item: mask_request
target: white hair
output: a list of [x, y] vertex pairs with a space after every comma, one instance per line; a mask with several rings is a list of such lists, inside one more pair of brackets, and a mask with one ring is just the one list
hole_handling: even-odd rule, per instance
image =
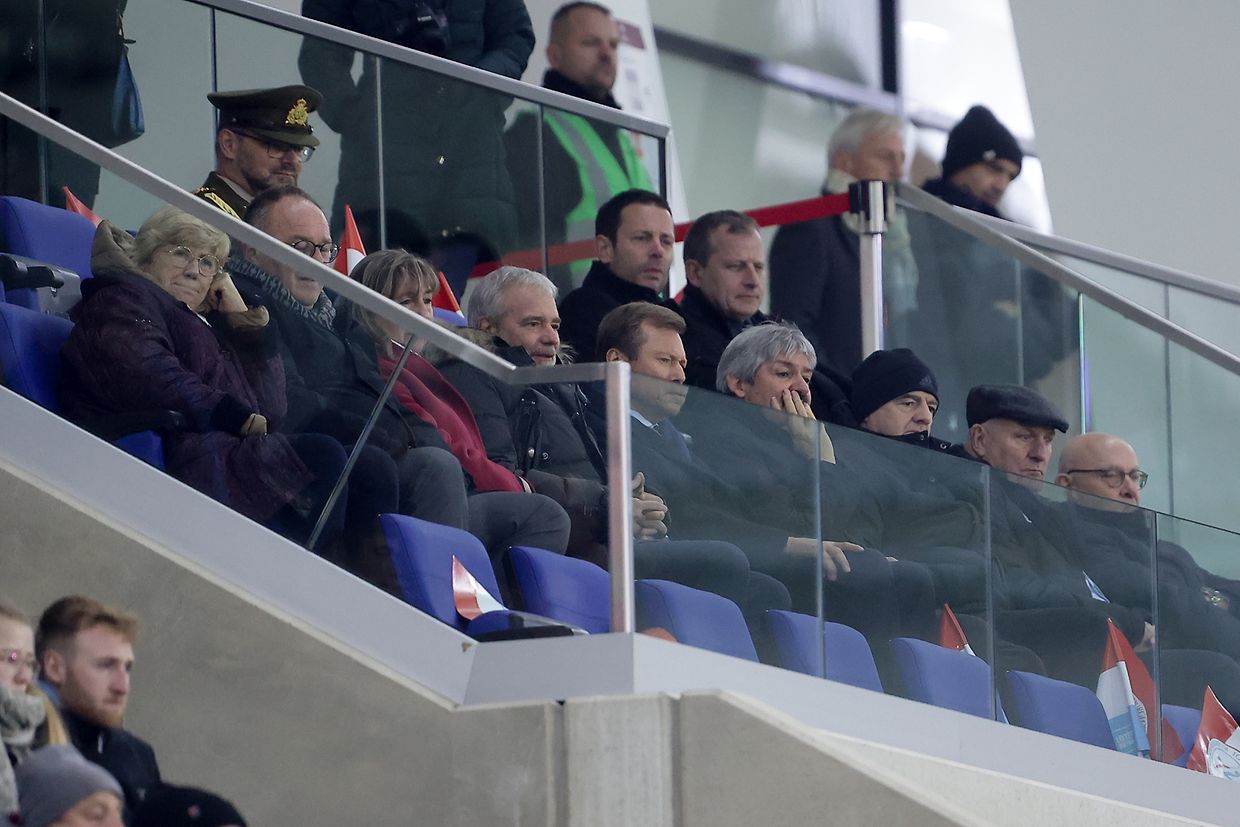
[[557, 295], [557, 288], [545, 275], [529, 269], [512, 266], [502, 266], [478, 281], [470, 296], [467, 309], [467, 319], [470, 326], [477, 328], [481, 320], [485, 318], [495, 321], [505, 314], [504, 297], [507, 290], [514, 286], [528, 285], [544, 289], [554, 301]]
[[798, 353], [804, 354], [812, 367], [817, 363], [815, 348], [795, 324], [771, 321], [751, 327], [738, 334], [726, 347], [719, 361], [716, 377], [716, 388], [723, 393], [730, 393], [727, 382], [729, 375], [743, 382], [752, 383], [762, 365], [776, 359]]
[[897, 134], [903, 138], [906, 124], [896, 115], [872, 109], [858, 109], [849, 114], [840, 124], [832, 134], [827, 147], [827, 160], [829, 169], [838, 152], [855, 152], [860, 149], [865, 140], [873, 135]]

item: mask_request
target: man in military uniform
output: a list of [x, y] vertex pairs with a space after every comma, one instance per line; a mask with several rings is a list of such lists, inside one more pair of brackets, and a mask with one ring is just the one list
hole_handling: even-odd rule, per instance
[[319, 143], [309, 122], [309, 114], [316, 110], [322, 99], [319, 92], [305, 85], [290, 85], [277, 88], [210, 93], [207, 99], [220, 111], [215, 146], [216, 166], [195, 194], [237, 218], [241, 218], [252, 199], [261, 192], [275, 186], [296, 185], [301, 169]]

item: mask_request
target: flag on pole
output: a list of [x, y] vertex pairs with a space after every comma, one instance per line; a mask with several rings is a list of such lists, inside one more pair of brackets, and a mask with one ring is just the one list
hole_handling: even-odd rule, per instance
[[945, 603], [942, 608], [939, 631], [939, 645], [946, 648], [964, 652], [970, 655], [975, 655], [965, 635], [949, 605]]
[[1201, 723], [1186, 766], [1189, 770], [1218, 775], [1225, 775], [1225, 765], [1230, 751], [1222, 749], [1227, 746], [1233, 750], [1240, 747], [1240, 732], [1237, 732], [1237, 723], [1230, 713], [1221, 705], [1211, 688], [1207, 686], [1203, 702]]
[[333, 267], [343, 275], [348, 276], [356, 265], [365, 257], [366, 253], [361, 237], [356, 225], [350, 206], [346, 205], [344, 211], [344, 228], [341, 236], [339, 254]]
[[457, 313], [461, 312], [460, 306], [451, 287], [442, 271], [438, 271], [439, 287], [432, 300], [433, 307]]
[[488, 592], [453, 554], [452, 561], [452, 578], [455, 608], [460, 616], [468, 620], [472, 620], [488, 612], [506, 610], [505, 606]]
[[66, 201], [66, 209], [71, 212], [84, 216], [91, 221], [93, 225], [97, 227], [100, 223], [102, 219], [80, 200], [75, 196], [67, 186], [63, 186], [62, 188]]
[[[1112, 620], [1108, 619], [1108, 637], [1096, 693], [1104, 707], [1119, 751], [1136, 755], [1149, 756], [1155, 737], [1155, 688], [1149, 672]], [[1170, 722], [1163, 718], [1161, 727], [1162, 743], [1161, 762], [1172, 763], [1183, 754], [1184, 748]]]

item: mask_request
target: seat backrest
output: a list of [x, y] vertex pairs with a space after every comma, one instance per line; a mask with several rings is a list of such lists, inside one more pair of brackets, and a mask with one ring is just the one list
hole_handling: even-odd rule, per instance
[[95, 228], [89, 219], [72, 212], [14, 196], [0, 197], [0, 233], [3, 237], [4, 251], [24, 256], [73, 271], [83, 279], [91, 277], [90, 260]]
[[3, 371], [3, 383], [12, 390], [51, 411], [58, 411], [58, 375], [60, 363], [60, 350], [73, 327], [72, 322], [13, 305], [0, 304], [0, 367]]
[[839, 623], [825, 622], [821, 624], [823, 633], [821, 649], [817, 632], [819, 620], [812, 616], [784, 610], [768, 610], [765, 614], [765, 621], [781, 667], [858, 687], [883, 692], [883, 687], [868, 643], [861, 633], [850, 627]]
[[639, 630], [660, 627], [667, 630], [681, 643], [752, 661], [758, 661], [756, 650], [742, 614], [736, 604], [724, 597], [668, 581], [658, 580], [641, 580], [636, 582], [636, 611]]
[[1013, 670], [1008, 672], [1006, 678], [1008, 693], [1005, 705], [1011, 724], [1113, 750], [1115, 743], [1104, 708], [1094, 692], [1081, 686], [1031, 673]]
[[532, 547], [515, 546], [509, 552], [517, 587], [523, 601], [525, 611], [540, 615], [581, 628], [592, 634], [609, 632], [610, 579], [607, 571], [590, 562]]
[[1173, 763], [1178, 766], [1184, 767], [1192, 750], [1199, 731], [1202, 714], [1200, 710], [1182, 706], [1167, 704], [1162, 704], [1162, 713], [1165, 720], [1170, 723], [1177, 735], [1183, 748], [1183, 754]]
[[893, 658], [906, 697], [937, 706], [992, 719], [991, 669], [983, 660], [970, 654], [912, 638], [895, 638], [890, 643]]
[[469, 532], [398, 514], [382, 514], [380, 520], [403, 597], [409, 604], [464, 632], [469, 622], [456, 612], [453, 589], [452, 556], [456, 558], [493, 597], [500, 600], [500, 592], [489, 556], [480, 541]]

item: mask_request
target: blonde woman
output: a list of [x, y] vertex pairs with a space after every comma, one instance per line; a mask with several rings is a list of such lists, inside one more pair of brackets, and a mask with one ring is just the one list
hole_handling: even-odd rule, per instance
[[27, 758], [34, 749], [50, 744], [63, 744], [67, 741], [63, 723], [53, 705], [37, 684], [33, 631], [27, 617], [10, 604], [0, 601], [0, 740], [5, 748], [0, 753], [0, 820], [19, 809], [13, 768]]

